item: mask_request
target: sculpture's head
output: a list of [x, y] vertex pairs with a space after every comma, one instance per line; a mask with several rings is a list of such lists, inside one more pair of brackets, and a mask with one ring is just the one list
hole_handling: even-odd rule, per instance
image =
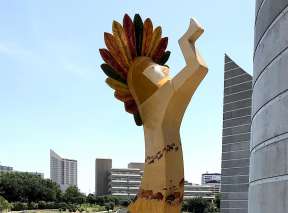
[[134, 115], [134, 118], [137, 125], [142, 125], [142, 120], [139, 111], [139, 107], [160, 87], [169, 80], [169, 68], [163, 65], [167, 62], [170, 55], [170, 51], [165, 51], [168, 43], [168, 37], [161, 38], [161, 26], [154, 29], [151, 21], [149, 18], [145, 20], [144, 25], [141, 18], [137, 13], [135, 16], [133, 21], [126, 13], [123, 20], [123, 26], [119, 23], [114, 21], [112, 26], [113, 34], [104, 33], [104, 38], [107, 49], [101, 49], [99, 50], [102, 57], [106, 64], [102, 64], [101, 67], [107, 76], [106, 83], [115, 90], [114, 96], [124, 103], [126, 111]]

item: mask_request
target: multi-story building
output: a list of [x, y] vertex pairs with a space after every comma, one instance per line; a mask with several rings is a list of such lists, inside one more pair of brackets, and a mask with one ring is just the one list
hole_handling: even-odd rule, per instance
[[128, 199], [130, 199], [136, 196], [141, 184], [141, 179], [143, 174], [143, 170], [141, 170], [138, 168], [128, 168], [126, 169], [112, 168], [108, 176], [109, 184], [108, 183], [109, 189], [109, 193], [113, 195], [128, 197]]
[[222, 149], [222, 156], [221, 199], [221, 213], [247, 213], [248, 211], [249, 159], [250, 130], [251, 126], [251, 107], [252, 85], [252, 77], [242, 69], [225, 54], [224, 91], [223, 122]]
[[252, 122], [251, 129], [250, 160], [249, 213], [288, 213], [288, 110], [288, 53], [288, 0], [256, 0], [255, 15], [254, 52], [253, 65], [254, 69], [253, 74]]
[[5, 166], [0, 165], [0, 173], [3, 172], [1, 173], [8, 172], [13, 172], [22, 173], [26, 173], [38, 176], [42, 178], [44, 178], [44, 173], [34, 172], [26, 172], [13, 170], [13, 167]]
[[13, 167], [5, 166], [0, 165], [0, 172], [9, 172], [13, 171]]
[[66, 159], [61, 157], [56, 153], [52, 150], [50, 150], [50, 176], [51, 180], [59, 184], [62, 191], [64, 191], [70, 186], [77, 186], [77, 162], [76, 160]]
[[[96, 194], [99, 195], [109, 194], [123, 197], [123, 199], [132, 199], [137, 194], [141, 184], [141, 180], [143, 175], [144, 163], [137, 163], [133, 162], [128, 164], [128, 168], [112, 168], [112, 159], [96, 159], [96, 172], [95, 176]], [[184, 199], [187, 199], [197, 197], [202, 197], [206, 199], [213, 199], [216, 193], [215, 190], [217, 190], [214, 185], [208, 185], [210, 184], [203, 185], [193, 184], [185, 181], [184, 186]], [[97, 189], [97, 183], [102, 188]], [[219, 187], [218, 190], [219, 193]]]
[[215, 195], [219, 193], [220, 193], [221, 185], [221, 174], [219, 173], [210, 173], [206, 172], [208, 173], [202, 174], [201, 184], [204, 185], [208, 185], [212, 187], [213, 195]]
[[132, 162], [128, 164], [128, 168], [137, 168], [143, 171], [144, 171], [144, 169], [145, 163], [133, 162]]
[[209, 200], [214, 199], [215, 195], [214, 191], [214, 187], [210, 185], [202, 185], [194, 184], [187, 182], [185, 182], [184, 187], [184, 199], [189, 199], [199, 197], [203, 197], [201, 198], [207, 199]]
[[208, 183], [213, 183], [211, 182], [217, 183], [215, 182], [220, 183], [221, 183], [221, 174], [219, 173], [210, 173], [206, 172], [208, 173], [202, 174], [201, 184], [204, 185]]
[[95, 194], [98, 195], [104, 195], [109, 194], [109, 182], [108, 177], [110, 173], [112, 166], [112, 159], [96, 159], [95, 164]]

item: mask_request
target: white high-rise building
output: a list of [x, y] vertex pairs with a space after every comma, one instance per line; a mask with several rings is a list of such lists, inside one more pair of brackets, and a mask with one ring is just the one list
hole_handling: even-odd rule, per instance
[[69, 186], [73, 186], [73, 185], [77, 186], [77, 160], [65, 159], [61, 157], [56, 153], [52, 150], [50, 150], [50, 176], [51, 180], [59, 184], [62, 191], [65, 191]]
[[209, 172], [202, 174], [202, 178], [201, 183], [203, 185], [211, 183], [221, 183], [221, 174], [219, 173], [207, 173]]

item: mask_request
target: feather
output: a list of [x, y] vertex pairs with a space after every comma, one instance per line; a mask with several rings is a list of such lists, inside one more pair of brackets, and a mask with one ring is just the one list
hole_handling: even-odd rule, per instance
[[129, 49], [131, 54], [132, 60], [136, 57], [137, 53], [136, 52], [136, 43], [135, 32], [135, 28], [133, 23], [130, 17], [126, 14], [125, 15], [123, 21], [123, 26], [126, 36], [128, 44]]
[[141, 56], [142, 41], [143, 35], [143, 22], [139, 14], [135, 14], [133, 21], [135, 27], [135, 31], [136, 43], [137, 56]]
[[152, 54], [152, 59], [156, 62], [157, 62], [161, 59], [164, 54], [168, 44], [168, 39], [169, 38], [165, 37], [161, 39], [158, 46], [157, 47], [153, 55]]
[[138, 109], [136, 104], [134, 100], [132, 100], [124, 102], [125, 110], [129, 113], [134, 114], [138, 112]]
[[103, 48], [104, 49], [99, 49], [100, 54], [103, 60], [114, 69], [114, 70], [120, 72], [118, 73], [122, 73], [122, 75], [126, 77], [127, 76], [127, 72], [121, 67], [110, 53], [108, 50]]
[[128, 47], [128, 42], [123, 28], [119, 22], [115, 21], [113, 21], [112, 28], [113, 34], [115, 38], [115, 40], [122, 54], [126, 64], [130, 65], [132, 59], [129, 48]]
[[142, 47], [141, 54], [142, 56], [146, 56], [148, 52], [149, 47], [151, 42], [153, 31], [153, 25], [150, 18], [147, 18], [144, 22], [143, 28], [143, 32]]
[[101, 68], [105, 74], [109, 77], [113, 79], [121, 82], [126, 84], [126, 81], [121, 73], [119, 73], [113, 69], [110, 65], [106, 64], [102, 64], [101, 67]]
[[164, 65], [168, 60], [170, 56], [171, 52], [170, 51], [166, 51], [159, 61], [158, 63], [161, 65]]
[[124, 84], [111, 78], [107, 78], [106, 81], [106, 82], [112, 89], [122, 91], [124, 93], [129, 93], [127, 92], [131, 93], [130, 92], [128, 88], [127, 85]]
[[120, 66], [127, 72], [128, 72], [129, 68], [129, 64], [126, 63], [126, 60], [124, 56], [121, 52], [115, 38], [112, 34], [108, 33], [104, 33], [104, 39], [106, 46], [108, 49], [110, 53]]
[[[116, 94], [119, 94], [121, 96], [127, 96], [131, 95], [130, 91], [122, 91], [116, 90], [118, 91], [114, 91], [118, 93]], [[115, 94], [115, 93], [114, 92], [114, 94]]]
[[133, 113], [134, 119], [134, 120], [137, 126], [141, 126], [143, 123], [140, 115], [139, 112], [134, 114]]
[[153, 53], [158, 46], [161, 39], [162, 31], [162, 30], [160, 26], [156, 28], [153, 32], [152, 39], [150, 43], [149, 50], [148, 48], [147, 56], [149, 56], [153, 55]]
[[123, 102], [128, 102], [126, 101], [134, 100], [134, 99], [131, 94], [124, 94], [118, 91], [115, 91], [114, 94], [115, 98]]

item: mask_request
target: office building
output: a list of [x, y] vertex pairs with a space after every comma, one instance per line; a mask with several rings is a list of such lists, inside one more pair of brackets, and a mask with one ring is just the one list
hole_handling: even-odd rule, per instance
[[208, 173], [202, 174], [201, 183], [203, 185], [207, 184], [208, 183], [221, 183], [221, 174], [219, 173], [210, 173], [206, 172]]
[[[137, 163], [133, 162], [128, 164], [128, 168], [112, 168], [112, 159], [96, 159], [95, 181], [96, 189], [96, 195], [113, 195], [122, 197], [122, 199], [126, 199], [131, 200], [136, 196], [141, 185], [141, 180], [143, 176], [144, 163]], [[186, 199], [198, 197], [202, 197], [206, 199], [213, 199], [218, 192], [219, 194], [219, 184], [217, 193], [216, 194], [217, 186], [208, 184], [204, 185], [193, 184], [185, 181], [184, 186], [184, 199]], [[97, 184], [99, 185], [98, 190], [97, 189]]]
[[105, 195], [109, 194], [109, 182], [108, 177], [112, 168], [112, 159], [96, 159], [95, 164], [95, 194], [98, 195]]
[[206, 172], [208, 173], [202, 174], [201, 184], [204, 185], [208, 185], [212, 187], [213, 194], [215, 197], [215, 195], [220, 193], [221, 185], [221, 174], [219, 173], [210, 173]]
[[198, 197], [201, 197], [208, 200], [211, 200], [215, 198], [214, 187], [210, 185], [203, 185], [193, 184], [185, 181], [184, 186], [184, 199], [190, 199]]
[[27, 173], [33, 175], [40, 176], [38, 177], [44, 178], [44, 173], [34, 172], [26, 172], [13, 170], [13, 167], [8, 166], [4, 166], [0, 165], [0, 174], [2, 171], [2, 173], [6, 172], [10, 172], [14, 173], [12, 172], [23, 173]]
[[137, 168], [143, 171], [144, 171], [144, 169], [145, 163], [132, 162], [128, 164], [128, 168], [133, 168], [131, 169], [136, 168]]
[[141, 170], [138, 168], [129, 168], [125, 169], [121, 168], [112, 168], [108, 176], [109, 184], [108, 183], [109, 189], [109, 194], [114, 195], [127, 197], [128, 199], [132, 199], [137, 194], [141, 184], [141, 179], [143, 174], [143, 170]]
[[252, 77], [241, 68], [225, 54], [224, 91], [223, 122], [222, 146], [221, 197], [221, 213], [247, 213], [248, 211], [249, 160], [250, 151], [249, 150], [250, 137], [251, 119], [251, 107], [252, 85]]
[[56, 153], [52, 150], [50, 150], [50, 176], [51, 180], [59, 184], [60, 187], [62, 191], [64, 191], [70, 186], [77, 186], [77, 162], [76, 160], [66, 159], [61, 157]]
[[254, 59], [253, 84], [251, 142], [251, 158], [249, 196], [249, 213], [288, 213], [288, 82], [288, 0], [256, 0], [254, 48]]
[[9, 172], [13, 171], [13, 167], [5, 166], [0, 165], [0, 172]]

